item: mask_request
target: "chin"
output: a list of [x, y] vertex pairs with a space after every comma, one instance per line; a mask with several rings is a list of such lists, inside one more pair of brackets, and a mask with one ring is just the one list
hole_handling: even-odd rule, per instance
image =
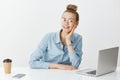
[[65, 33], [69, 33], [71, 31], [63, 29], [64, 34]]
[[69, 29], [65, 29], [63, 26], [62, 30], [66, 33], [69, 33], [71, 31]]

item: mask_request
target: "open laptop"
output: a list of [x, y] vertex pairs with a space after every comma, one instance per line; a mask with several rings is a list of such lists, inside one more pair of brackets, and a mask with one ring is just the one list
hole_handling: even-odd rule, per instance
[[97, 69], [95, 70], [91, 68], [88, 68], [75, 71], [79, 74], [91, 76], [100, 76], [111, 72], [115, 71], [117, 66], [118, 56], [119, 47], [115, 47], [111, 48], [102, 50], [99, 51], [98, 60]]

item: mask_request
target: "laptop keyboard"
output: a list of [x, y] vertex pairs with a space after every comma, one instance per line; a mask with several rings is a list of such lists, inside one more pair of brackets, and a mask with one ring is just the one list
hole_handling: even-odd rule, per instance
[[87, 72], [89, 74], [96, 74], [96, 70], [91, 71]]

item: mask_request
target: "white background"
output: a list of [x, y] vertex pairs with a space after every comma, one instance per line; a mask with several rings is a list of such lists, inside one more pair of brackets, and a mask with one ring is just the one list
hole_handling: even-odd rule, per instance
[[[38, 44], [45, 34], [49, 32], [58, 31], [61, 27], [61, 21], [60, 23], [61, 16], [66, 7], [66, 5], [70, 3], [78, 5], [78, 11], [80, 14], [80, 23], [77, 29], [75, 31], [83, 36], [83, 58], [82, 62], [80, 66], [83, 67], [88, 67], [90, 66], [95, 67], [97, 63], [98, 50], [117, 46], [120, 46], [120, 4], [120, 0], [0, 0], [0, 66], [1, 68], [3, 59], [7, 58], [11, 58], [13, 61], [13, 66], [23, 66], [28, 67], [28, 63], [30, 55], [38, 45]], [[119, 66], [120, 64], [120, 54], [119, 56]]]

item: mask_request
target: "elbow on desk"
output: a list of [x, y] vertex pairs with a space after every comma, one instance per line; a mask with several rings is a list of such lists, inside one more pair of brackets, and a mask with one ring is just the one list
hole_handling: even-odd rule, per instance
[[73, 66], [77, 68], [80, 66], [81, 62], [82, 61], [76, 63], [72, 63], [72, 67]]
[[73, 66], [77, 69], [80, 67], [78, 66]]
[[32, 69], [36, 69], [34, 65], [34, 61], [29, 61], [29, 67]]

